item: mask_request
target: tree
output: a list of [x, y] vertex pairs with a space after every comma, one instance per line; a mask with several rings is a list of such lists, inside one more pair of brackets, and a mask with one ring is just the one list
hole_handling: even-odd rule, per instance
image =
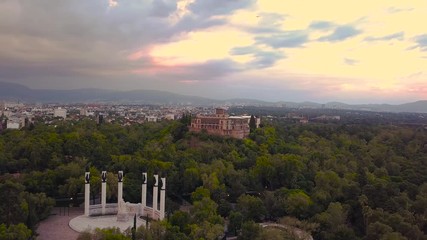
[[238, 238], [238, 240], [256, 240], [260, 239], [261, 233], [262, 233], [262, 229], [260, 225], [252, 221], [247, 221], [242, 224], [242, 229], [241, 234]]
[[304, 191], [298, 190], [290, 190], [290, 192], [288, 193], [284, 203], [286, 212], [291, 215], [299, 218], [308, 216], [310, 208], [313, 204], [313, 202], [310, 197]]
[[250, 220], [259, 222], [263, 219], [266, 214], [266, 210], [264, 205], [261, 199], [260, 198], [248, 195], [244, 195], [240, 196], [237, 201], [237, 210], [242, 214], [245, 221], [250, 221]]
[[393, 229], [389, 226], [385, 224], [379, 222], [375, 222], [371, 224], [370, 224], [367, 229], [366, 239], [368, 240], [383, 239], [383, 237], [388, 235], [392, 233], [393, 231]]
[[327, 203], [343, 196], [343, 192], [342, 187], [346, 184], [345, 179], [341, 179], [338, 174], [330, 170], [325, 171], [320, 171], [316, 173], [315, 180], [316, 185], [313, 196], [319, 201], [323, 203]]
[[229, 213], [229, 220], [228, 231], [234, 233], [234, 235], [237, 235], [239, 230], [242, 228], [243, 219], [243, 215], [239, 212], [233, 211]]
[[251, 134], [253, 132], [254, 132], [257, 127], [256, 123], [256, 119], [255, 119], [254, 115], [251, 115], [250, 121], [249, 122], [249, 126]]
[[210, 198], [210, 191], [206, 188], [202, 187], [198, 187], [191, 195], [191, 197], [193, 202], [200, 201], [205, 198]]
[[193, 222], [198, 223], [200, 223], [204, 221], [207, 221], [211, 223], [216, 223], [221, 224], [223, 220], [217, 213], [217, 208], [218, 206], [214, 201], [207, 197], [205, 197], [199, 201], [195, 201], [193, 204], [193, 208], [191, 209], [191, 213], [193, 221]]
[[[267, 191], [265, 192], [264, 193], [264, 206], [265, 204], [267, 214], [266, 215], [266, 220], [274, 220], [285, 215], [285, 207], [284, 200], [280, 195], [282, 194], [276, 194], [273, 192]], [[280, 190], [276, 191], [277, 192]]]
[[382, 236], [380, 240], [406, 240], [408, 239], [398, 232], [393, 232], [391, 233], [387, 233]]
[[99, 170], [95, 167], [93, 166], [91, 167], [90, 168], [90, 194], [92, 197], [93, 203], [91, 204], [95, 204], [95, 199], [100, 195], [101, 187], [101, 174]]
[[219, 202], [218, 209], [218, 213], [223, 217], [227, 217], [232, 209], [232, 207], [231, 203], [225, 200], [226, 199], [221, 199]]
[[150, 227], [148, 228], [143, 227], [145, 226], [141, 226], [137, 229], [136, 234], [136, 238], [138, 239], [151, 240], [164, 240], [165, 238], [166, 233], [166, 229], [165, 225], [160, 222], [156, 221], [152, 221], [154, 222], [150, 222]]
[[32, 231], [26, 227], [24, 223], [20, 223], [15, 225], [13, 224], [8, 227], [4, 224], [0, 224], [0, 240], [8, 240], [12, 239], [17, 240], [25, 240], [29, 239], [32, 235]]
[[338, 202], [330, 203], [326, 211], [316, 215], [315, 217], [316, 221], [320, 223], [321, 228], [320, 229], [320, 234], [321, 239], [354, 239], [356, 238], [355, 234], [353, 230], [347, 226], [347, 210]]
[[191, 226], [191, 230], [190, 237], [193, 239], [199, 239], [214, 240], [219, 239], [219, 237], [223, 235], [224, 231], [224, 226], [221, 224], [214, 224], [207, 221], [202, 221], [201, 223], [189, 225]]
[[119, 228], [115, 227], [111, 228], [99, 229], [100, 228], [95, 229], [93, 233], [88, 232], [84, 232], [79, 235], [78, 240], [82, 240], [99, 239], [118, 240], [131, 240], [131, 238], [122, 233]]
[[194, 239], [210, 239], [214, 240], [221, 236], [224, 231], [223, 223], [223, 219], [217, 212], [218, 205], [210, 198], [209, 190], [202, 187], [199, 187], [192, 195], [193, 202], [193, 206], [190, 211], [191, 217], [190, 232], [190, 236]]
[[79, 178], [71, 177], [67, 179], [65, 184], [60, 186], [59, 187], [59, 192], [62, 196], [67, 197], [73, 197], [73, 198], [77, 197], [77, 194], [82, 192], [82, 191], [84, 184], [84, 176], [80, 176]]
[[259, 181], [265, 189], [271, 189], [273, 184], [275, 180], [276, 173], [276, 169], [273, 165], [273, 163], [270, 154], [266, 154], [261, 156], [256, 159], [256, 165], [253, 169], [253, 174], [259, 178]]
[[34, 193], [36, 194], [26, 192], [22, 192], [21, 197], [27, 202], [28, 210], [28, 216], [26, 222], [27, 226], [31, 229], [36, 230], [34, 229], [37, 223], [42, 220], [47, 218], [50, 214], [53, 207], [55, 203], [54, 199], [47, 197], [45, 193]]
[[170, 215], [169, 222], [172, 226], [176, 226], [178, 227], [180, 232], [182, 232], [186, 234], [189, 234], [190, 232], [189, 226], [190, 222], [190, 215], [186, 212], [180, 211], [175, 211], [171, 216]]
[[28, 204], [25, 200], [20, 194], [25, 190], [24, 186], [18, 183], [15, 183], [9, 180], [4, 183], [0, 183], [0, 222], [6, 224], [6, 226], [11, 226], [9, 225], [25, 222], [28, 216]]

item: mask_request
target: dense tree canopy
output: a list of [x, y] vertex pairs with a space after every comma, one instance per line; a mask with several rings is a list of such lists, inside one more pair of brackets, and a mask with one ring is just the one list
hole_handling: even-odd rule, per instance
[[[258, 227], [257, 222], [276, 221], [287, 216], [318, 225], [316, 229], [309, 229], [316, 239], [427, 239], [427, 130], [422, 127], [382, 125], [325, 123], [303, 125], [291, 123], [265, 121], [264, 126], [253, 130], [249, 139], [240, 140], [200, 134], [189, 133], [185, 121], [172, 121], [123, 127], [115, 124], [96, 124], [88, 119], [80, 122], [58, 122], [55, 127], [37, 124], [31, 129], [4, 131], [0, 136], [0, 169], [1, 175], [0, 232], [20, 231], [24, 235], [29, 233], [18, 224], [24, 223], [30, 230], [41, 219], [47, 216], [50, 208], [53, 204], [51, 198], [79, 198], [83, 190], [83, 171], [88, 165], [92, 175], [92, 197], [100, 193], [100, 171], [108, 171], [108, 201], [115, 201], [117, 197], [117, 170], [123, 170], [125, 174], [124, 195], [126, 201], [140, 202], [141, 171], [167, 176], [168, 221], [154, 226], [152, 230], [139, 230], [138, 236], [156, 239], [215, 239], [223, 234], [226, 222], [231, 233], [238, 234], [245, 240], [250, 233], [261, 239], [276, 235]], [[186, 202], [191, 202], [191, 211], [179, 211], [178, 207]], [[115, 231], [96, 233], [114, 235]], [[6, 192], [9, 198], [3, 199]]]

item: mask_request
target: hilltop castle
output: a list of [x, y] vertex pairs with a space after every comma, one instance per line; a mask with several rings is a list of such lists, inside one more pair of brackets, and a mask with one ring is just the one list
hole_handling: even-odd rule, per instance
[[[248, 137], [250, 132], [249, 121], [250, 123], [251, 116], [230, 116], [226, 113], [224, 109], [217, 108], [214, 115], [197, 115], [191, 122], [190, 131], [195, 132], [199, 132], [205, 130], [210, 134], [214, 135], [225, 136], [241, 139]], [[260, 123], [260, 118], [255, 118], [256, 123], [256, 127], [258, 127]]]

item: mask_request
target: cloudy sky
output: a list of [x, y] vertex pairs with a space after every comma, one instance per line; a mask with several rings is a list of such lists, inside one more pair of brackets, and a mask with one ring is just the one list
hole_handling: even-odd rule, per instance
[[341, 101], [349, 103], [400, 103], [427, 98], [427, 1], [377, 0], [344, 1], [340, 0], [105, 0], [72, 0], [64, 1], [42, 0], [0, 0], [0, 81], [19, 83], [33, 88], [56, 89], [97, 88], [125, 90], [136, 89], [154, 89], [214, 98], [246, 97], [274, 101]]

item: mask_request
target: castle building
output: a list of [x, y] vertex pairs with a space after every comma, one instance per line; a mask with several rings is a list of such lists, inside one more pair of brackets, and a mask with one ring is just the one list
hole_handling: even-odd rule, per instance
[[[249, 123], [251, 116], [230, 116], [226, 113], [224, 109], [218, 108], [217, 107], [215, 115], [198, 115], [192, 119], [190, 127], [190, 131], [195, 132], [200, 132], [204, 130], [209, 134], [222, 136], [226, 136], [241, 139], [245, 138], [249, 136], [250, 130]], [[256, 119], [257, 127], [259, 124], [259, 119]]]

